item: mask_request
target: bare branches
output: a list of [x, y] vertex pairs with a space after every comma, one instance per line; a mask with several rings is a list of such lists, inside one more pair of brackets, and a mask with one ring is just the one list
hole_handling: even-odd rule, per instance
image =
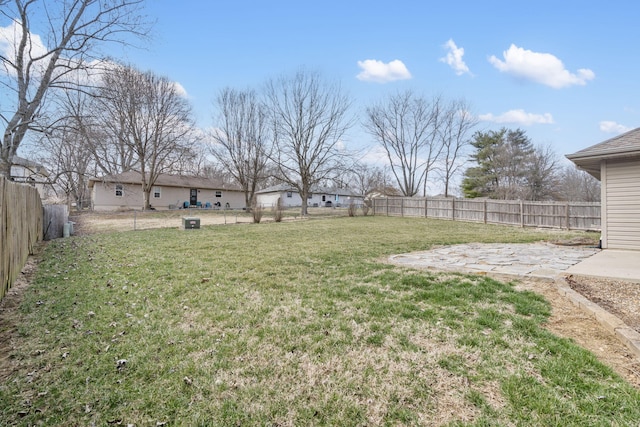
[[130, 67], [118, 66], [105, 75], [99, 98], [102, 114], [100, 121], [105, 124], [107, 145], [105, 151], [114, 150], [127, 168], [136, 168], [142, 173], [142, 185], [145, 196], [145, 209], [149, 208], [149, 195], [159, 175], [173, 170], [173, 165], [182, 161], [185, 156], [191, 156], [192, 152], [191, 148], [197, 141], [190, 105], [178, 92], [175, 84], [164, 77], [160, 77], [150, 72], [142, 73]]
[[[73, 79], [67, 79], [69, 75], [89, 68], [97, 53], [98, 46], [110, 42], [127, 43], [126, 37], [130, 35], [144, 36], [147, 26], [141, 14], [143, 0], [66, 0], [50, 5], [40, 0], [16, 0], [3, 3], [10, 7], [3, 8], [2, 14], [11, 19], [16, 39], [0, 57], [0, 61], [6, 72], [2, 83], [15, 93], [13, 113], [5, 118], [5, 127], [0, 148], [0, 174], [9, 175], [12, 159], [25, 136], [37, 119], [47, 93], [54, 88], [71, 88]], [[31, 17], [42, 13], [47, 19], [47, 28], [32, 28]], [[45, 31], [44, 38], [38, 36], [36, 31]]]
[[271, 110], [275, 144], [274, 161], [281, 177], [284, 181], [298, 189], [302, 198], [302, 214], [307, 215], [307, 198], [312, 187], [328, 177], [341, 166], [342, 160], [346, 153], [341, 145], [342, 139], [354, 121], [348, 115], [351, 103], [339, 86], [323, 81], [318, 73], [301, 70], [292, 76], [283, 77], [269, 81], [266, 87], [266, 96]]
[[381, 145], [384, 149], [391, 166], [391, 170], [404, 196], [415, 196], [419, 191], [422, 183], [426, 183], [429, 174], [442, 149], [442, 145], [438, 140], [438, 128], [441, 118], [442, 101], [437, 96], [431, 100], [416, 96], [411, 90], [388, 97], [384, 102], [372, 107], [367, 108], [364, 127]]
[[470, 145], [469, 134], [473, 128], [477, 125], [477, 120], [469, 110], [468, 104], [463, 100], [453, 100], [446, 109], [439, 131], [442, 144], [442, 161], [441, 174], [444, 186], [444, 197], [449, 196], [450, 190], [450, 184], [453, 178], [458, 174], [465, 163], [462, 158], [466, 154], [465, 149]]
[[220, 163], [237, 181], [245, 193], [245, 206], [250, 206], [259, 183], [265, 179], [268, 162], [272, 152], [271, 135], [266, 107], [258, 100], [256, 92], [252, 90], [240, 91], [225, 87], [219, 94], [216, 101], [219, 112], [217, 120], [218, 127], [212, 134], [213, 144], [210, 151]]

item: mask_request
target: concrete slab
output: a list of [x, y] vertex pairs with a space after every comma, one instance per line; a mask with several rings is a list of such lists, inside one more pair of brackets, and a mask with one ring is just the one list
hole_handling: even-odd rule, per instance
[[620, 250], [606, 249], [593, 255], [570, 267], [566, 271], [567, 274], [581, 275], [599, 277], [603, 277], [620, 280], [640, 282], [640, 251], [628, 251]]

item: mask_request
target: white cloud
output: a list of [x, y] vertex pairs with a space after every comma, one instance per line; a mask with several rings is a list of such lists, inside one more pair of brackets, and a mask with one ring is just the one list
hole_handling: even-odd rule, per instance
[[455, 71], [456, 75], [461, 75], [467, 73], [471, 74], [469, 69], [463, 59], [464, 53], [464, 48], [460, 47], [460, 49], [451, 38], [443, 47], [449, 51], [446, 56], [439, 60], [447, 64]]
[[554, 124], [553, 116], [549, 113], [539, 114], [528, 113], [521, 109], [517, 109], [515, 110], [511, 110], [496, 116], [491, 113], [479, 115], [478, 118], [483, 121], [489, 121], [497, 123], [510, 123], [522, 125], [543, 124]]
[[174, 87], [178, 96], [182, 97], [183, 98], [188, 98], [188, 94], [185, 88], [178, 82], [173, 82]]
[[609, 133], [613, 133], [618, 134], [630, 131], [632, 128], [619, 124], [613, 121], [602, 121], [599, 123], [599, 127], [602, 132]]
[[553, 88], [558, 89], [574, 85], [586, 85], [587, 82], [595, 78], [595, 73], [589, 69], [579, 69], [576, 73], [572, 73], [566, 70], [562, 61], [553, 55], [548, 53], [540, 53], [518, 47], [512, 44], [507, 51], [503, 52], [504, 62], [493, 55], [489, 58], [489, 62], [500, 71], [528, 80], [543, 84]]
[[371, 82], [384, 83], [399, 80], [404, 80], [411, 79], [411, 74], [408, 70], [403, 62], [399, 60], [394, 60], [388, 63], [384, 63], [381, 61], [370, 59], [362, 61], [358, 61], [358, 65], [362, 70], [356, 77], [362, 81], [367, 81]]
[[[22, 36], [22, 28], [19, 23], [15, 21], [5, 27], [0, 27], [0, 54], [13, 62], [15, 62], [18, 45]], [[27, 48], [31, 58], [37, 58], [47, 54], [47, 48], [38, 34], [29, 33], [29, 41], [31, 45]], [[43, 73], [46, 64], [43, 62], [38, 62], [34, 68], [37, 73]], [[15, 70], [8, 68], [3, 71], [16, 76]]]

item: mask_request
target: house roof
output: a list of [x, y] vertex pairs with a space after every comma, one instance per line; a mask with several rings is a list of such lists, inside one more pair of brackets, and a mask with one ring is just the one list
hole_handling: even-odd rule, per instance
[[[315, 187], [311, 189], [311, 194], [321, 194], [345, 196], [349, 196], [362, 197], [349, 189], [332, 189], [324, 187]], [[298, 193], [298, 189], [288, 184], [277, 184], [279, 185], [272, 186], [256, 192], [259, 194], [290, 192]]]
[[[226, 184], [218, 180], [208, 178], [184, 175], [180, 175], [160, 174], [154, 185], [168, 187], [193, 188], [205, 189], [224, 190], [241, 191], [240, 187], [233, 185]], [[129, 171], [120, 174], [108, 175], [101, 177], [94, 177], [89, 180], [89, 187], [93, 187], [96, 182], [127, 184], [141, 184], [142, 174], [137, 171]]]
[[32, 171], [33, 172], [42, 176], [49, 177], [49, 172], [45, 167], [40, 164], [35, 162], [18, 156], [14, 156], [12, 160], [12, 164], [17, 166], [21, 166]]
[[579, 167], [600, 180], [600, 161], [608, 159], [617, 159], [633, 157], [640, 157], [640, 127], [632, 130], [589, 147], [572, 154], [565, 156]]

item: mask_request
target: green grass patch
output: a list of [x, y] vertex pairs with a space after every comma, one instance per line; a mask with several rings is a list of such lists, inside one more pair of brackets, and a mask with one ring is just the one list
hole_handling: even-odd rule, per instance
[[92, 235], [51, 242], [47, 247], [34, 284], [27, 290], [19, 314], [20, 333], [10, 360], [15, 372], [0, 385], [0, 412], [6, 425], [230, 425], [630, 425], [640, 419], [640, 394], [589, 353], [540, 327], [549, 315], [550, 305], [535, 293], [518, 291], [510, 284], [478, 276], [419, 272], [379, 262], [388, 255], [463, 242], [528, 242], [568, 238], [568, 233], [419, 219], [356, 217], [236, 226], [213, 226], [194, 231], [167, 229]]

